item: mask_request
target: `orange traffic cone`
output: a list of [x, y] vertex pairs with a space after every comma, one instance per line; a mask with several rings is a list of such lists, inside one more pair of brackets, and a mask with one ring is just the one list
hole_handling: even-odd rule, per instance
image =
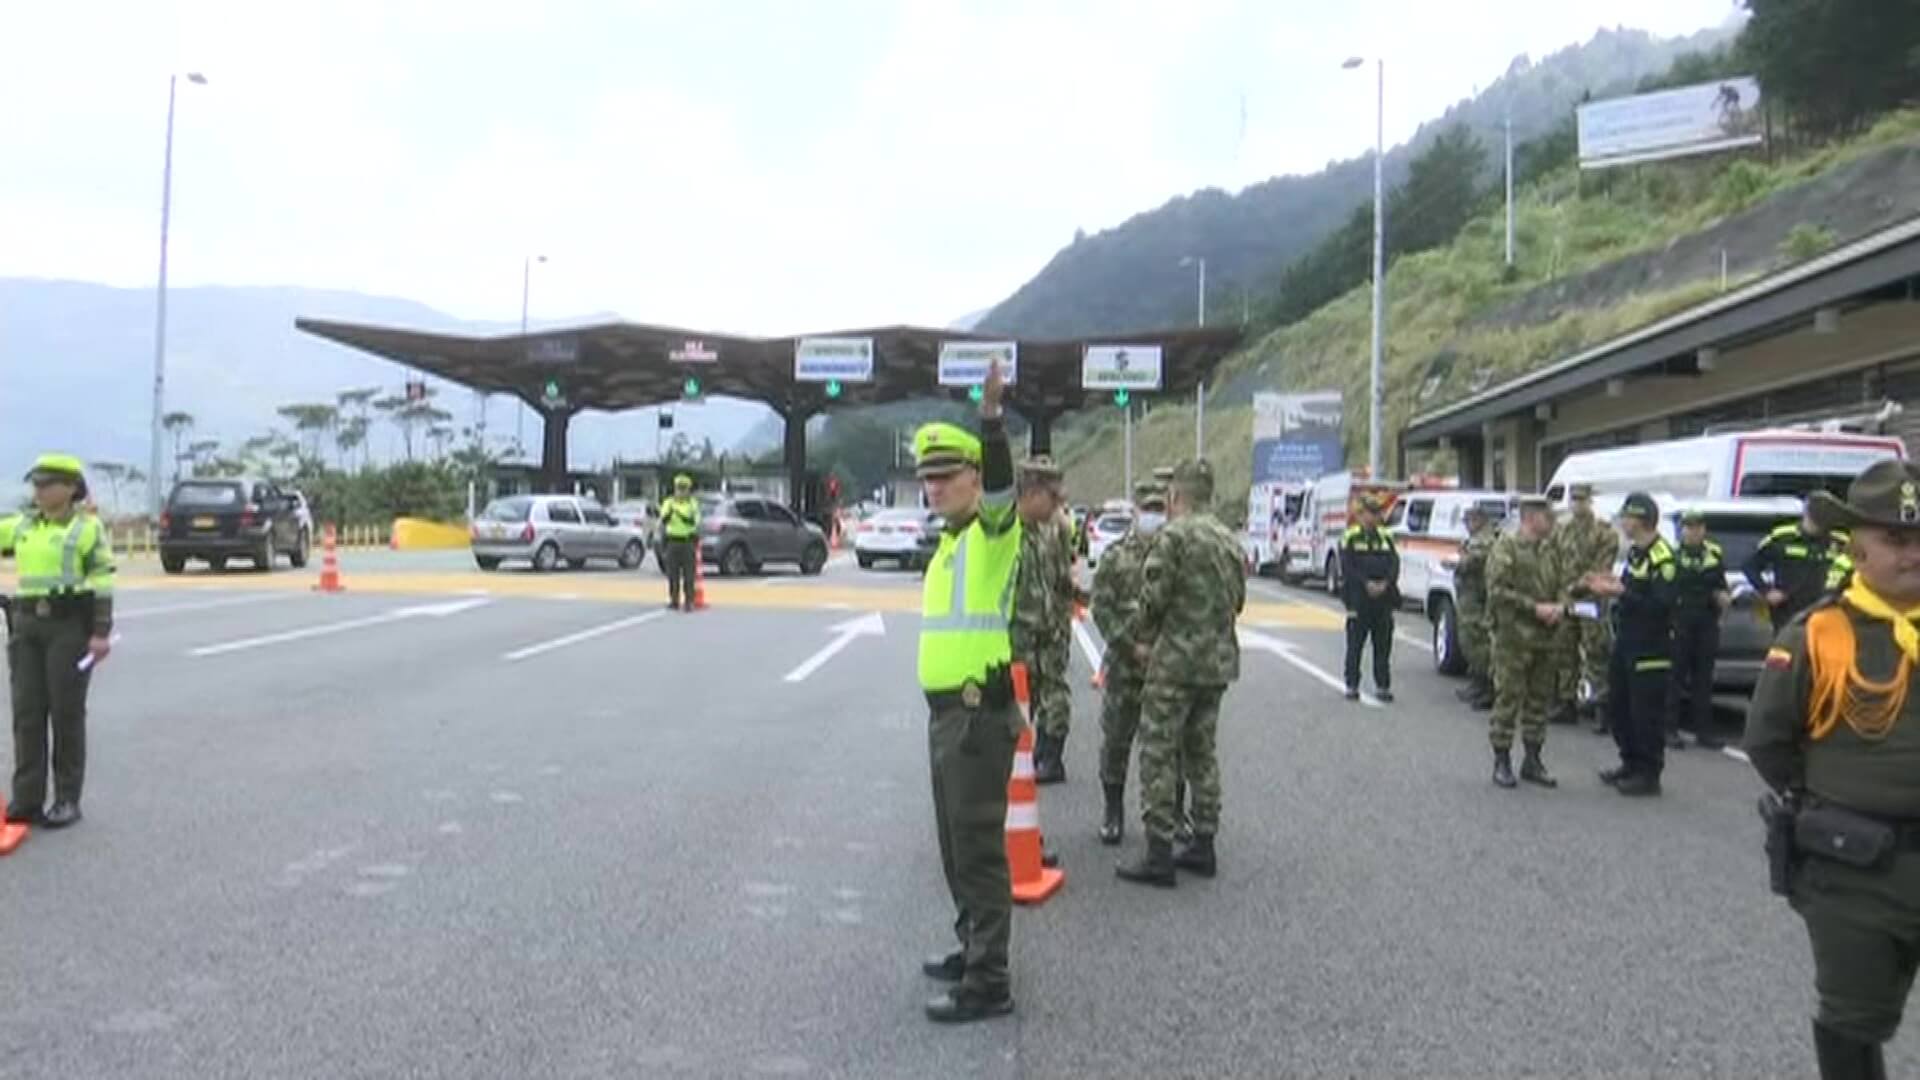
[[695, 568], [693, 606], [695, 610], [705, 610], [708, 606], [704, 591], [702, 564], [703, 560], [700, 552], [698, 539], [696, 538], [692, 557]]
[[8, 855], [19, 848], [28, 839], [29, 827], [25, 824], [0, 820], [0, 856]]
[[1064, 883], [1065, 871], [1045, 865], [1033, 761], [1034, 733], [1030, 720], [1030, 702], [1027, 672], [1024, 664], [1016, 663], [1012, 667], [1015, 697], [1028, 721], [1023, 725], [1016, 748], [1013, 768], [1009, 782], [1005, 835], [1014, 901], [1024, 904], [1039, 904], [1051, 897]]
[[320, 580], [314, 590], [326, 593], [336, 593], [344, 591], [344, 586], [341, 581], [337, 558], [337, 539], [335, 525], [330, 523], [325, 526], [323, 534], [323, 556]]

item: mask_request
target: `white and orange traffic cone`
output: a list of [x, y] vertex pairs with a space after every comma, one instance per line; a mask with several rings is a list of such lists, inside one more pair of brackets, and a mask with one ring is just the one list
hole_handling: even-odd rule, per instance
[[337, 538], [335, 524], [329, 523], [324, 527], [323, 538], [322, 569], [319, 582], [315, 587], [315, 591], [326, 593], [336, 593], [345, 591], [340, 576], [337, 557]]
[[1060, 889], [1065, 881], [1065, 871], [1047, 865], [1039, 820], [1039, 808], [1033, 760], [1034, 732], [1030, 719], [1030, 694], [1025, 664], [1014, 663], [1012, 673], [1016, 700], [1028, 722], [1023, 724], [1017, 744], [1008, 789], [1008, 804], [1005, 826], [1006, 844], [1014, 901], [1024, 904], [1041, 904]]

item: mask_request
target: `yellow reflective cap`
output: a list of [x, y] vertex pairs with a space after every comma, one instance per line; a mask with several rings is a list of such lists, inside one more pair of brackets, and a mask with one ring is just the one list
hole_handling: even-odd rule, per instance
[[673, 483], [677, 487], [691, 487], [693, 482], [691, 477], [686, 474], [679, 474], [675, 476]]
[[50, 453], [40, 455], [27, 475], [28, 479], [38, 474], [66, 475], [78, 478], [83, 475], [83, 464], [77, 457], [65, 454]]
[[948, 475], [966, 466], [979, 467], [982, 453], [981, 443], [977, 436], [956, 425], [948, 423], [930, 423], [919, 428], [914, 439], [916, 470], [920, 476]]

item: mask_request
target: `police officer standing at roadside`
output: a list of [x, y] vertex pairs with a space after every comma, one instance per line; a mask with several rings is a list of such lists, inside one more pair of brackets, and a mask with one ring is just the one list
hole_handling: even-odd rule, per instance
[[685, 473], [674, 477], [674, 494], [661, 502], [662, 532], [665, 539], [665, 566], [669, 582], [670, 600], [669, 607], [689, 612], [694, 611], [696, 559], [700, 558], [698, 548], [699, 504], [692, 494], [693, 479]]
[[1840, 582], [1850, 565], [1847, 559], [1848, 535], [1843, 529], [1829, 529], [1814, 518], [1810, 502], [1800, 521], [1781, 525], [1770, 532], [1742, 566], [1742, 572], [1754, 589], [1763, 595], [1776, 636], [1800, 612], [1807, 609], [1826, 592]]
[[[114, 562], [108, 537], [98, 518], [78, 510], [88, 492], [80, 460], [66, 455], [41, 455], [28, 475], [34, 490], [34, 510], [0, 519], [0, 556], [11, 555], [17, 563], [18, 589], [8, 606], [9, 645], [15, 771], [6, 819], [58, 829], [79, 822], [85, 763], [86, 700], [92, 669], [110, 653]], [[53, 805], [43, 813], [50, 757], [53, 776]]]
[[1775, 890], [1784, 893], [1805, 922], [1813, 953], [1818, 1004], [1812, 1035], [1821, 1076], [1827, 1080], [1875, 1080], [1886, 1076], [1881, 1047], [1898, 1028], [1920, 956], [1920, 727], [1920, 699], [1911, 692], [1920, 653], [1920, 468], [1892, 460], [1876, 463], [1851, 483], [1846, 501], [1818, 492], [1810, 511], [1825, 528], [1850, 528], [1854, 578], [1840, 595], [1826, 597], [1780, 632], [1767, 656], [1748, 713], [1745, 746], [1754, 769], [1779, 796], [1764, 802], [1776, 831], [1769, 839]]
[[1685, 744], [1680, 734], [1683, 718], [1694, 731], [1698, 746], [1715, 750], [1722, 745], [1712, 729], [1714, 672], [1719, 646], [1719, 619], [1730, 603], [1724, 552], [1717, 542], [1708, 537], [1705, 514], [1697, 509], [1683, 513], [1681, 540], [1675, 554], [1677, 570], [1674, 627], [1674, 669], [1670, 689], [1666, 742], [1668, 749], [1681, 749]]
[[1391, 703], [1391, 648], [1394, 630], [1394, 614], [1401, 602], [1398, 587], [1399, 559], [1392, 535], [1380, 525], [1385, 504], [1381, 497], [1370, 493], [1359, 496], [1357, 508], [1358, 523], [1349, 527], [1342, 538], [1340, 548], [1343, 602], [1346, 609], [1346, 632], [1344, 670], [1347, 700], [1360, 699], [1361, 657], [1370, 638], [1373, 651], [1373, 678], [1378, 700]]
[[1623, 796], [1652, 796], [1660, 794], [1664, 760], [1664, 729], [1672, 664], [1672, 627], [1677, 568], [1672, 549], [1657, 532], [1658, 506], [1649, 494], [1637, 491], [1626, 496], [1618, 522], [1630, 545], [1624, 578], [1591, 573], [1583, 582], [1594, 595], [1616, 598], [1619, 627], [1611, 658], [1609, 700], [1614, 738], [1620, 755], [1620, 765], [1601, 771], [1600, 778]]
[[954, 927], [960, 948], [922, 964], [925, 975], [958, 985], [926, 1006], [928, 1018], [938, 1022], [966, 1022], [1012, 1013], [1009, 960], [1013, 896], [1004, 838], [1008, 789], [1017, 737], [1025, 722], [1013, 694], [1008, 608], [1020, 553], [1022, 527], [1014, 506], [1014, 470], [1001, 407], [1005, 378], [996, 360], [989, 371], [980, 406], [980, 435], [946, 423], [925, 424], [915, 435], [916, 467], [930, 505], [946, 523], [925, 578], [917, 671], [930, 711], [929, 736], [932, 792], [942, 864], [957, 914]]

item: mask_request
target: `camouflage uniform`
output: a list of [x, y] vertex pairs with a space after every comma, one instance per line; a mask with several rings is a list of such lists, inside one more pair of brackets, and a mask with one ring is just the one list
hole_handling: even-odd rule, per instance
[[[1104, 843], [1119, 844], [1124, 831], [1123, 799], [1129, 760], [1139, 726], [1145, 667], [1134, 655], [1133, 645], [1124, 638], [1125, 626], [1135, 615], [1144, 578], [1144, 563], [1158, 536], [1158, 530], [1147, 531], [1137, 519], [1134, 528], [1106, 550], [1094, 577], [1091, 608], [1093, 620], [1106, 646], [1102, 664], [1104, 675], [1101, 721], [1103, 739], [1099, 771], [1107, 806], [1100, 834]], [[1135, 503], [1141, 512], [1164, 514], [1165, 492], [1157, 483], [1141, 482], [1135, 487]]]
[[1508, 759], [1517, 727], [1528, 752], [1528, 766], [1534, 765], [1546, 736], [1546, 716], [1552, 705], [1555, 671], [1550, 662], [1556, 631], [1539, 620], [1533, 607], [1538, 603], [1557, 603], [1562, 589], [1550, 537], [1534, 541], [1523, 529], [1498, 539], [1488, 559], [1487, 575], [1495, 696], [1490, 725], [1490, 742], [1496, 755], [1496, 784], [1513, 786]]
[[1163, 528], [1144, 561], [1138, 607], [1120, 637], [1132, 647], [1145, 643], [1149, 650], [1142, 694], [1139, 766], [1149, 855], [1138, 867], [1121, 867], [1122, 877], [1164, 884], [1172, 881], [1171, 843], [1177, 822], [1176, 788], [1183, 773], [1191, 793], [1194, 846], [1182, 853], [1177, 865], [1198, 870], [1186, 860], [1190, 852], [1204, 850], [1205, 873], [1212, 873], [1212, 844], [1220, 819], [1221, 790], [1215, 744], [1220, 703], [1227, 686], [1240, 676], [1236, 622], [1246, 596], [1239, 538], [1209, 512], [1213, 470], [1204, 460], [1184, 462], [1174, 475], [1176, 492], [1187, 492], [1192, 505]]
[[[1010, 629], [1013, 657], [1027, 666], [1036, 738], [1035, 771], [1064, 780], [1064, 768], [1056, 768], [1070, 728], [1071, 693], [1068, 684], [1071, 638], [1071, 620], [1076, 589], [1073, 579], [1070, 523], [1058, 513], [1046, 520], [1028, 523], [1023, 530]], [[1037, 457], [1021, 464], [1021, 484], [1057, 485], [1059, 473], [1049, 460]]]
[[1585, 600], [1600, 605], [1600, 619], [1566, 618], [1556, 630], [1554, 659], [1555, 683], [1552, 703], [1556, 711], [1571, 712], [1580, 702], [1579, 686], [1584, 679], [1592, 702], [1596, 702], [1606, 694], [1612, 639], [1606, 601], [1588, 596], [1578, 583], [1588, 573], [1611, 574], [1620, 555], [1620, 537], [1615, 529], [1591, 513], [1576, 506], [1550, 536], [1561, 586], [1555, 597], [1564, 601]]
[[1490, 667], [1491, 651], [1491, 631], [1487, 576], [1488, 560], [1500, 535], [1497, 527], [1485, 516], [1480, 516], [1463, 545], [1460, 558], [1454, 573], [1454, 585], [1460, 640], [1467, 659], [1470, 700], [1482, 700], [1492, 695]]

